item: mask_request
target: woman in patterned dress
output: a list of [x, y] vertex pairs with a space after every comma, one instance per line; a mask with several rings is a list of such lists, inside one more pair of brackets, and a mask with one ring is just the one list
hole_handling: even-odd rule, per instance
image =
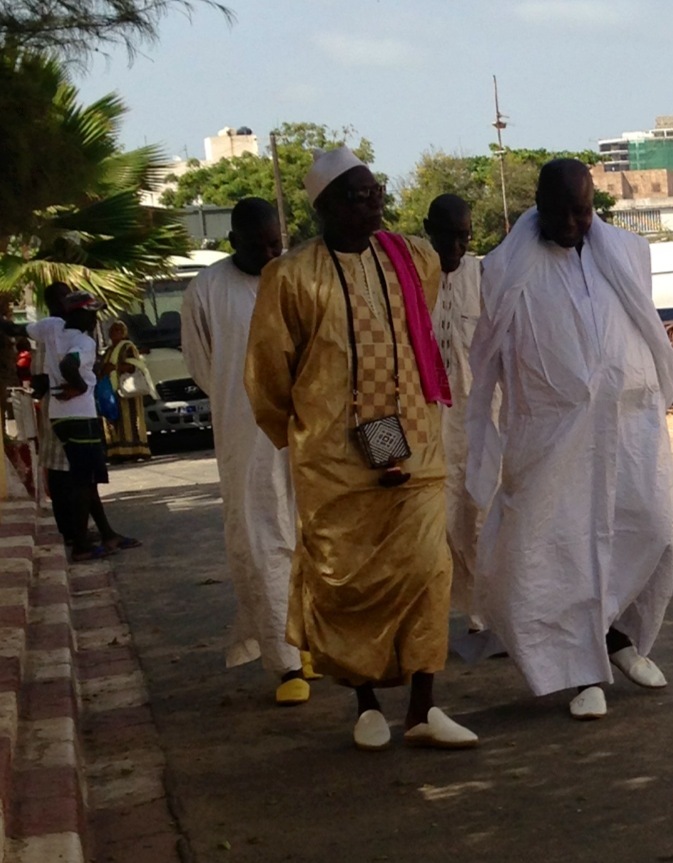
[[[133, 461], [150, 459], [151, 455], [147, 440], [147, 435], [142, 396], [119, 397], [119, 418], [115, 421], [103, 420], [109, 462]], [[122, 321], [118, 320], [111, 325], [109, 332], [110, 344], [103, 358], [102, 373], [110, 376], [113, 389], [117, 393], [121, 374], [133, 373], [137, 366], [128, 361], [141, 359], [138, 350], [128, 336], [128, 329]]]

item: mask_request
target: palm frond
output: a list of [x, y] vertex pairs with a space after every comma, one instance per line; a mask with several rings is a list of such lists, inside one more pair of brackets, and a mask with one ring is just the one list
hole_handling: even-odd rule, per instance
[[155, 191], [163, 184], [168, 166], [167, 158], [161, 147], [153, 145], [146, 146], [125, 152], [116, 152], [105, 160], [101, 167], [101, 182], [118, 189], [123, 188], [131, 188]]
[[[117, 143], [119, 123], [126, 107], [116, 94], [110, 94], [85, 107], [80, 104], [78, 92], [58, 64], [49, 58], [17, 53], [4, 56], [0, 50], [0, 141], [6, 124], [16, 137], [7, 136], [10, 170], [0, 174], [0, 236], [13, 239], [11, 249], [21, 253], [0, 256], [0, 292], [5, 294], [33, 284], [39, 292], [50, 281], [60, 280], [103, 296], [113, 309], [120, 309], [134, 297], [137, 283], [147, 277], [168, 272], [170, 255], [189, 253], [190, 243], [186, 231], [171, 210], [142, 207], [141, 192], [155, 188], [165, 172], [165, 158], [159, 147], [151, 145], [128, 152], [120, 151]], [[32, 112], [28, 118], [21, 115], [28, 107]]]
[[83, 207], [66, 211], [54, 212], [49, 221], [51, 228], [63, 231], [73, 231], [91, 235], [113, 236], [132, 233], [142, 226], [146, 218], [137, 192], [130, 190], [123, 190], [114, 193], [105, 198], [90, 203]]
[[0, 261], [0, 294], [15, 292], [18, 287], [29, 284], [33, 286], [37, 302], [42, 303], [44, 288], [55, 281], [63, 281], [75, 290], [86, 290], [105, 301], [112, 311], [117, 312], [127, 309], [140, 294], [139, 280], [132, 274], [117, 270], [94, 270], [84, 266], [37, 259], [27, 261], [7, 263], [8, 256], [1, 256]]

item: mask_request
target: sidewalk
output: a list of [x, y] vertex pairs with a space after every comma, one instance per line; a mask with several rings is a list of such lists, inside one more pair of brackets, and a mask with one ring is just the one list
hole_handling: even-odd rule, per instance
[[178, 863], [177, 850], [180, 840], [168, 808], [164, 787], [164, 761], [159, 746], [142, 676], [107, 561], [84, 566], [68, 567], [62, 542], [50, 517], [41, 517], [33, 501], [0, 502], [0, 863], [82, 863], [93, 860], [126, 863]]
[[84, 861], [87, 850], [85, 805], [86, 795], [81, 747], [76, 727], [80, 708], [75, 661], [75, 644], [71, 622], [71, 609], [65, 553], [50, 519], [42, 519], [33, 501], [10, 501], [0, 504], [0, 703], [2, 719], [1, 799], [3, 816], [0, 836], [1, 860], [11, 863], [36, 863], [49, 860]]

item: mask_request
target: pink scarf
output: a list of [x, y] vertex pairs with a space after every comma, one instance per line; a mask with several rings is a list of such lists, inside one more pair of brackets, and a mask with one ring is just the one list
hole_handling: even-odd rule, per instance
[[378, 231], [375, 236], [393, 265], [399, 280], [404, 302], [410, 340], [417, 364], [424, 396], [427, 402], [439, 402], [448, 406], [452, 405], [450, 386], [440, 351], [434, 333], [430, 314], [425, 299], [418, 273], [404, 239], [401, 235], [383, 231]]

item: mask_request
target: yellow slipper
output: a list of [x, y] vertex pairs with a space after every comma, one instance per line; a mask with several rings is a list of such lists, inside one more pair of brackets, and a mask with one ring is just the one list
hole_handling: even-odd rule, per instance
[[280, 684], [276, 691], [276, 704], [283, 706], [290, 706], [308, 702], [310, 695], [310, 687], [306, 680], [299, 678], [292, 678]]
[[319, 680], [323, 678], [323, 675], [315, 671], [313, 667], [311, 654], [307, 651], [300, 651], [300, 657], [302, 665], [302, 669], [305, 680]]

